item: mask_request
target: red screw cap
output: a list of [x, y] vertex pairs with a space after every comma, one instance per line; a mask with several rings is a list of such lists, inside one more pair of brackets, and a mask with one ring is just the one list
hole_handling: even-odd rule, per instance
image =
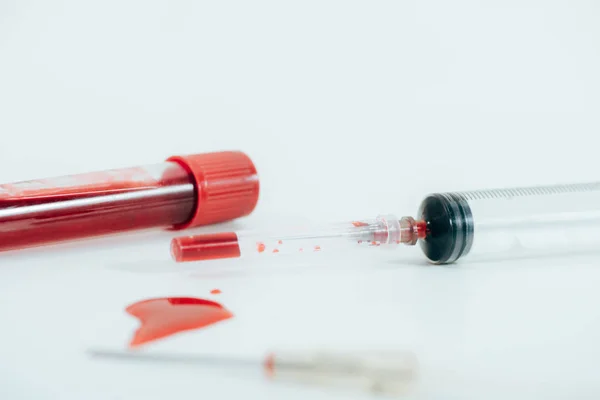
[[259, 182], [255, 166], [247, 155], [241, 152], [228, 151], [222, 152], [169, 157], [168, 161], [176, 162], [186, 169], [193, 176], [196, 190], [196, 204], [194, 213], [188, 222], [174, 227], [176, 229], [182, 229], [221, 222], [248, 215], [253, 211], [257, 203], [259, 195]]

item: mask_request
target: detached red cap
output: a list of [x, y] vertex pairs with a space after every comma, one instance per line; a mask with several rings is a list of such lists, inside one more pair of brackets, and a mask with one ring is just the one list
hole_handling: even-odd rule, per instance
[[225, 221], [248, 215], [253, 211], [257, 203], [259, 194], [259, 182], [255, 166], [247, 155], [241, 152], [228, 151], [212, 153], [170, 157], [167, 161], [176, 162], [186, 169], [193, 176], [196, 189], [196, 204], [194, 214], [188, 222], [174, 227], [176, 229], [182, 229]]

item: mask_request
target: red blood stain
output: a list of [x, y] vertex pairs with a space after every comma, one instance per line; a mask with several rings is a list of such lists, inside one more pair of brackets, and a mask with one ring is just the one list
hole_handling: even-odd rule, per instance
[[214, 295], [220, 294], [223, 292], [219, 289], [214, 289], [209, 292]]
[[265, 244], [261, 242], [257, 243], [257, 251], [260, 253], [264, 252], [266, 248]]
[[282, 245], [281, 244], [284, 242], [282, 240], [278, 240], [278, 244]]
[[279, 250], [278, 249], [274, 249], [273, 252], [274, 253], [279, 253]]
[[241, 253], [238, 243], [237, 235], [233, 232], [224, 232], [220, 233], [199, 235], [174, 238], [171, 243], [171, 253], [173, 258], [178, 262], [208, 260], [240, 257]]
[[130, 347], [136, 347], [160, 339], [185, 331], [199, 329], [233, 317], [232, 313], [216, 302], [198, 298], [174, 297], [176, 298], [160, 298], [144, 300], [133, 304], [126, 308], [127, 313], [139, 319], [140, 324], [129, 344]]
[[316, 251], [320, 251], [321, 249], [321, 247], [319, 246], [315, 246], [314, 249]]
[[141, 190], [154, 187], [158, 182], [153, 178], [151, 173], [142, 167], [136, 167], [116, 170], [101, 171], [81, 174], [4, 184], [0, 185], [0, 199], [12, 201], [29, 201], [34, 204], [40, 204], [48, 201], [53, 202], [57, 201], [91, 197], [98, 194], [115, 194], [122, 193], [132, 190]]
[[356, 227], [368, 226], [369, 224], [365, 222], [359, 221], [353, 221], [352, 224], [355, 228]]

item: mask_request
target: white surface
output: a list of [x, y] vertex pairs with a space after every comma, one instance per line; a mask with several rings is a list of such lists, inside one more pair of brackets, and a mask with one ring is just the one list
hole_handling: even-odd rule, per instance
[[[173, 154], [228, 149], [244, 149], [256, 162], [262, 181], [260, 205], [252, 216], [232, 224], [237, 228], [266, 226], [282, 219], [341, 219], [373, 216], [380, 212], [413, 213], [425, 192], [600, 179], [597, 155], [600, 127], [600, 7], [593, 2], [502, 1], [484, 5], [479, 2], [259, 1], [115, 1], [101, 2], [4, 0], [0, 10], [0, 181], [12, 181], [154, 162]], [[346, 348], [374, 345], [413, 349], [433, 363], [456, 364], [460, 373], [520, 377], [511, 398], [599, 398], [600, 384], [597, 379], [600, 325], [598, 256], [447, 267], [425, 267], [418, 249], [399, 249], [395, 263], [388, 257], [323, 259], [314, 266], [283, 263], [265, 268], [220, 271], [219, 266], [164, 270], [169, 232], [139, 234], [0, 255], [0, 398], [120, 399], [347, 398], [346, 394], [293, 386], [269, 385], [256, 375], [232, 376], [211, 369], [92, 361], [82, 353], [91, 342], [105, 338], [106, 318], [121, 318], [124, 306], [147, 297], [174, 295], [204, 296], [215, 286], [225, 291], [221, 299], [237, 316], [221, 326], [182, 335], [157, 346], [255, 352], [274, 346], [319, 345]], [[136, 323], [130, 319], [126, 331], [114, 326], [113, 335], [127, 337]], [[439, 386], [429, 398], [449, 398]]]

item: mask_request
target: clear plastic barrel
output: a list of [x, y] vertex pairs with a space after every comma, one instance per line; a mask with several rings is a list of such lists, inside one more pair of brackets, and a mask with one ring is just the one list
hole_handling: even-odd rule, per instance
[[465, 201], [471, 214], [472, 222], [472, 241], [469, 245], [469, 250], [460, 259], [476, 260], [559, 254], [564, 253], [594, 251], [600, 250], [600, 182], [589, 183], [521, 188], [457, 192], [452, 195]]

